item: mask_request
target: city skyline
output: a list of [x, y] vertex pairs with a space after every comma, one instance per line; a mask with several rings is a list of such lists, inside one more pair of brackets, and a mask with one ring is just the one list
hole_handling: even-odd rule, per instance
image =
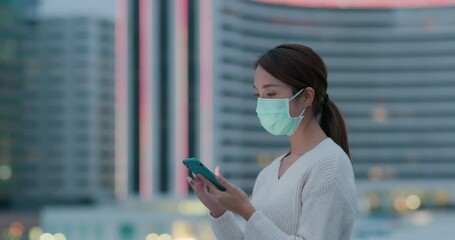
[[[185, 157], [199, 157], [210, 169], [219, 166], [224, 177], [250, 194], [260, 170], [288, 149], [288, 138], [269, 135], [261, 126], [255, 112], [256, 102], [253, 85], [255, 60], [264, 52], [282, 43], [301, 43], [309, 46], [322, 56], [328, 68], [328, 93], [343, 113], [348, 127], [352, 161], [356, 177], [361, 222], [355, 231], [355, 239], [368, 240], [374, 234], [395, 231], [388, 226], [399, 219], [414, 226], [428, 227], [449, 218], [455, 202], [455, 113], [452, 107], [455, 103], [455, 55], [454, 6], [422, 8], [354, 8], [290, 6], [267, 0], [150, 1], [144, 0], [61, 1], [57, 0], [11, 0], [0, 3], [0, 15], [8, 20], [0, 28], [0, 90], [0, 169], [1, 231], [11, 234], [32, 232], [41, 227], [39, 235], [64, 234], [69, 239], [151, 240], [160, 236], [190, 239], [212, 239], [208, 221], [208, 211], [196, 198], [186, 182], [188, 172], [181, 162]], [[378, 224], [370, 219], [377, 213], [392, 218]]]

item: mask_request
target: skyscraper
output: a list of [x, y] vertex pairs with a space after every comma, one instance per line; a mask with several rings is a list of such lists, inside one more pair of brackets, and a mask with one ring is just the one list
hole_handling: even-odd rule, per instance
[[197, 42], [195, 37], [197, 13], [195, 1], [180, 0], [170, 1], [119, 0], [117, 9], [116, 42], [116, 167], [116, 192], [118, 197], [139, 196], [145, 199], [159, 195], [170, 195], [185, 196], [188, 192], [188, 186], [185, 179], [188, 173], [181, 162], [186, 157], [195, 155], [198, 144], [197, 133], [198, 118], [197, 111], [198, 92], [197, 71], [197, 56], [192, 52], [196, 50]]
[[[455, 86], [454, 59], [454, 7], [448, 3], [443, 7], [430, 1], [423, 1], [416, 5], [411, 2], [403, 2], [399, 5], [381, 1], [350, 1], [351, 5], [343, 6], [338, 0], [319, 3], [307, 1], [255, 1], [237, 0], [233, 1], [213, 1], [212, 50], [207, 56], [211, 57], [214, 71], [208, 77], [214, 85], [204, 93], [212, 96], [213, 106], [209, 110], [213, 120], [213, 127], [199, 130], [209, 132], [207, 142], [212, 143], [214, 152], [204, 159], [216, 159], [227, 177], [250, 191], [252, 182], [258, 170], [258, 161], [269, 159], [276, 153], [286, 151], [286, 140], [270, 136], [259, 126], [254, 109], [256, 100], [252, 96], [253, 62], [263, 52], [281, 43], [294, 42], [306, 44], [322, 55], [328, 67], [329, 94], [344, 114], [348, 127], [353, 163], [358, 183], [382, 180], [394, 179], [393, 184], [410, 183], [406, 186], [426, 186], [431, 189], [436, 186], [453, 191], [450, 183], [455, 177], [453, 111], [451, 107], [454, 101], [452, 90]], [[207, 44], [203, 44], [199, 50], [206, 51]], [[202, 42], [210, 34], [201, 37]]]
[[11, 198], [16, 182], [16, 177], [13, 164], [18, 158], [20, 154], [19, 137], [20, 125], [19, 127], [20, 117], [20, 91], [23, 83], [21, 77], [22, 67], [19, 48], [21, 36], [21, 14], [19, 10], [13, 7], [12, 1], [2, 1], [0, 4], [0, 16], [2, 20], [0, 24], [0, 201], [0, 205], [5, 206], [11, 202]]
[[24, 45], [26, 69], [26, 82], [23, 93], [24, 108], [23, 144], [25, 152], [18, 167], [20, 171], [17, 194], [17, 201], [25, 202], [31, 200], [36, 204], [59, 203], [83, 203], [110, 200], [114, 195], [114, 52], [114, 25], [112, 21], [86, 17], [48, 17], [28, 20], [28, 33]]

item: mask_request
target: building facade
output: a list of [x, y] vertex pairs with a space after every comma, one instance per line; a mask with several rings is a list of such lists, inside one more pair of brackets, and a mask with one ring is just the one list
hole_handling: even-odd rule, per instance
[[17, 194], [17, 201], [23, 203], [33, 199], [35, 204], [64, 203], [88, 203], [112, 199], [114, 195], [114, 49], [114, 25], [113, 21], [84, 17], [50, 17], [31, 19], [27, 22], [28, 34], [23, 46], [26, 69], [26, 75], [23, 93], [23, 126], [22, 143], [24, 154], [18, 166], [20, 170]]
[[213, 60], [213, 86], [208, 92], [212, 95], [213, 105], [210, 113], [213, 118], [213, 130], [210, 134], [214, 152], [205, 159], [215, 159], [227, 177], [249, 192], [260, 165], [287, 150], [287, 140], [268, 135], [259, 125], [254, 111], [256, 100], [253, 96], [252, 82], [253, 78], [253, 64], [256, 58], [268, 49], [285, 42], [305, 43], [323, 56], [329, 72], [329, 94], [344, 114], [348, 127], [353, 163], [358, 182], [379, 182], [397, 184], [401, 182], [417, 186], [431, 178], [430, 184], [424, 184], [429, 188], [437, 186], [455, 192], [450, 182], [455, 178], [454, 146], [455, 130], [452, 123], [455, 115], [451, 106], [455, 100], [451, 92], [455, 86], [454, 26], [453, 7], [443, 7], [421, 6], [417, 8], [381, 6], [342, 8], [336, 6], [320, 8], [279, 4], [275, 1], [213, 1], [213, 50], [211, 55]]
[[6, 204], [10, 202], [13, 189], [15, 182], [15, 174], [13, 175], [13, 166], [14, 160], [16, 160], [20, 153], [20, 147], [18, 144], [19, 128], [18, 124], [20, 117], [20, 112], [16, 110], [20, 107], [21, 71], [21, 61], [18, 47], [20, 43], [21, 32], [20, 25], [20, 14], [17, 10], [13, 8], [11, 2], [8, 1], [0, 3], [0, 13], [3, 20], [0, 26], [0, 120], [0, 201]]
[[22, 42], [25, 34], [24, 19], [30, 16], [35, 16], [39, 0], [23, 0], [13, 1], [7, 0], [0, 2], [0, 16], [2, 20], [0, 26], [0, 202], [2, 207], [9, 207], [12, 202], [12, 198], [17, 187], [17, 169], [16, 164], [23, 153], [23, 150], [20, 142], [22, 113], [20, 109], [22, 105], [21, 93], [24, 83], [24, 74], [23, 53], [21, 49]]
[[[406, 2], [395, 5], [391, 2], [363, 3], [354, 1], [347, 7], [336, 1], [318, 7], [316, 3], [302, 1], [297, 5], [291, 1], [182, 1], [120, 1], [123, 20], [117, 29], [119, 40], [117, 66], [127, 66], [117, 76], [117, 89], [128, 93], [117, 99], [117, 122], [123, 122], [116, 132], [118, 142], [116, 152], [118, 193], [124, 197], [130, 192], [146, 197], [164, 194], [187, 195], [189, 190], [185, 180], [187, 173], [180, 162], [187, 156], [197, 156], [211, 168], [218, 166], [226, 177], [247, 192], [251, 192], [257, 173], [277, 156], [288, 150], [287, 138], [271, 136], [261, 128], [255, 112], [256, 101], [252, 86], [255, 60], [268, 49], [285, 42], [305, 43], [322, 55], [329, 69], [329, 94], [344, 114], [348, 127], [354, 169], [360, 188], [370, 189], [370, 183], [379, 188], [402, 183], [406, 186], [443, 186], [444, 191], [454, 192], [450, 184], [454, 177], [453, 142], [455, 132], [451, 124], [453, 116], [449, 107], [452, 103], [451, 89], [455, 86], [453, 80], [453, 7], [448, 3], [442, 6], [427, 1], [416, 5]], [[431, 177], [431, 183], [421, 184]]]

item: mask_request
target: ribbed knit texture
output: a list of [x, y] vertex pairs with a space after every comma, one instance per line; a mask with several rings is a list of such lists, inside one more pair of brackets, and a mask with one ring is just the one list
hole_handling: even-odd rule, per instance
[[243, 227], [239, 226], [233, 213], [227, 212], [218, 218], [211, 217], [212, 228], [218, 240], [313, 240], [345, 240], [350, 239], [356, 212], [357, 202], [353, 170], [349, 159], [342, 149], [329, 138], [327, 138], [294, 162], [278, 180], [278, 175], [280, 163], [283, 155], [276, 159], [268, 166], [262, 170], [256, 180], [251, 201], [256, 211]]

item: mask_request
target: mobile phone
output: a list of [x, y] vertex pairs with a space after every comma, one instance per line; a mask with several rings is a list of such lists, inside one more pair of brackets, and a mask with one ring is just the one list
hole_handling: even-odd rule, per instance
[[226, 191], [226, 188], [219, 183], [216, 179], [215, 174], [211, 171], [202, 163], [196, 158], [188, 158], [183, 160], [183, 164], [193, 173], [195, 174], [199, 174], [203, 176], [215, 185], [218, 189], [222, 191]]

